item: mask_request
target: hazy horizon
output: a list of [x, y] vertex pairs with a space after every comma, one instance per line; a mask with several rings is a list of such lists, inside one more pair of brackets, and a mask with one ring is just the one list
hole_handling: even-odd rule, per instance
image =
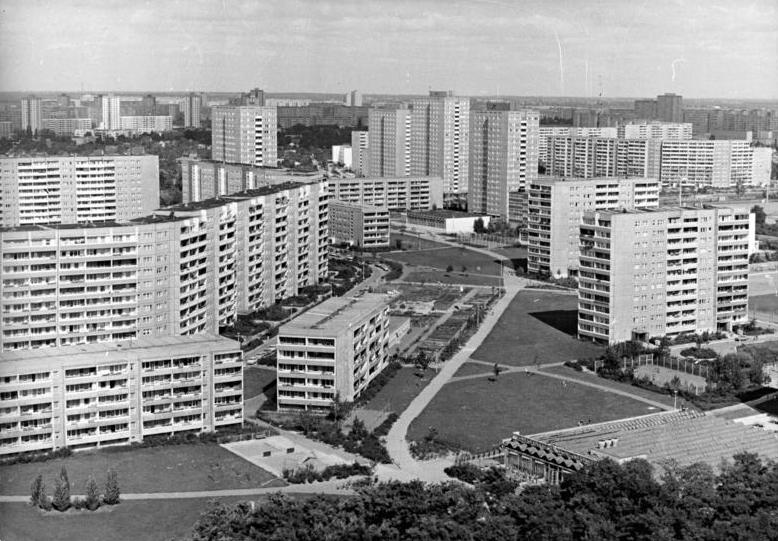
[[691, 99], [770, 100], [778, 98], [778, 2], [757, 0], [751, 2], [662, 0], [635, 4], [612, 0], [577, 2], [572, 0], [507, 2], [495, 0], [451, 1], [356, 1], [225, 2], [205, 1], [128, 2], [81, 0], [0, 0], [0, 92], [47, 92], [105, 88], [118, 92], [236, 92], [257, 86], [271, 93], [341, 93], [356, 88], [364, 94], [425, 94], [428, 89], [453, 89], [460, 95], [568, 98], [640, 98], [672, 91]]

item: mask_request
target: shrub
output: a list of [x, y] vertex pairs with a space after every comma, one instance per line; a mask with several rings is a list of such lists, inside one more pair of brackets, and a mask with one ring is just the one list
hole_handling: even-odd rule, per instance
[[387, 435], [391, 428], [398, 418], [398, 415], [393, 411], [379, 426], [374, 429], [373, 433], [377, 436], [383, 436]]
[[86, 508], [86, 504], [84, 499], [75, 497], [77, 498], [74, 498], [72, 504], [74, 509], [78, 510], [82, 510]]
[[71, 504], [69, 489], [63, 481], [62, 478], [58, 478], [55, 482], [55, 487], [52, 502], [52, 507], [58, 511], [63, 512], [70, 508]]
[[479, 481], [483, 478], [483, 471], [479, 468], [471, 464], [465, 464], [450, 466], [444, 469], [444, 473], [451, 477], [455, 478], [467, 483], [473, 484]]
[[383, 445], [375, 434], [371, 434], [362, 441], [358, 449], [358, 454], [375, 462], [386, 464], [391, 463], [391, 459], [384, 445]]
[[64, 458], [68, 457], [72, 454], [72, 450], [68, 447], [64, 447], [53, 451], [42, 453], [34, 453], [24, 454], [0, 460], [0, 465], [9, 465], [42, 462], [48, 461], [52, 459]]
[[283, 474], [284, 479], [293, 484], [298, 484], [309, 483], [317, 481], [325, 481], [332, 478], [343, 479], [353, 476], [362, 475], [370, 475], [372, 472], [372, 467], [355, 462], [352, 464], [341, 464], [328, 466], [320, 472], [315, 471], [311, 464], [295, 470], [284, 469]]
[[681, 351], [681, 356], [686, 356], [693, 357], [699, 359], [714, 359], [718, 357], [718, 354], [713, 350], [709, 348], [699, 348], [693, 347], [691, 348], [687, 348]]
[[41, 502], [47, 498], [46, 493], [46, 488], [41, 474], [38, 474], [31, 485], [31, 493], [30, 504], [37, 507], [41, 507]]
[[100, 505], [100, 497], [97, 484], [94, 478], [90, 476], [87, 481], [85, 487], [85, 498], [83, 501], [85, 507], [91, 511], [96, 510]]
[[108, 470], [103, 502], [108, 505], [115, 505], [120, 503], [120, 491], [117, 474], [114, 470]]

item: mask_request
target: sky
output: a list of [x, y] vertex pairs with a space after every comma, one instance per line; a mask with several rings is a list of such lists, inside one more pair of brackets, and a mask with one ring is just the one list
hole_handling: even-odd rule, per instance
[[778, 0], [397, 0], [120, 0], [0, 0], [0, 91], [110, 90], [115, 91], [244, 91], [257, 86], [268, 92], [342, 92], [358, 88], [362, 93], [403, 94], [426, 93], [428, 89], [453, 89], [458, 95], [493, 95], [646, 97], [672, 91], [690, 98], [772, 99], [778, 97]]

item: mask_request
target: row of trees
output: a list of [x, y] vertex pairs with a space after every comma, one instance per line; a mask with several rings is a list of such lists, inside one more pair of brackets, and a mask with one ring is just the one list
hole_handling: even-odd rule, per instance
[[191, 536], [193, 541], [242, 540], [440, 540], [518, 541], [526, 539], [549, 540], [750, 540], [775, 539], [778, 531], [778, 466], [772, 462], [764, 463], [754, 454], [740, 454], [718, 474], [709, 466], [702, 464], [680, 467], [670, 464], [659, 480], [649, 463], [638, 459], [621, 465], [609, 460], [600, 461], [569, 477], [559, 486], [530, 486], [516, 494], [516, 483], [503, 479], [482, 478], [473, 488], [460, 484], [425, 485], [421, 482], [376, 484], [360, 489], [355, 497], [340, 498], [321, 496], [297, 500], [277, 494], [261, 505], [212, 503], [196, 524]]
[[62, 512], [66, 511], [72, 507], [93, 511], [99, 508], [101, 504], [114, 505], [120, 503], [120, 491], [117, 474], [112, 469], [108, 471], [103, 494], [101, 495], [94, 477], [90, 475], [85, 484], [85, 497], [81, 499], [77, 498], [73, 500], [71, 496], [71, 486], [66, 468], [63, 466], [58, 477], [55, 481], [53, 497], [48, 496], [46, 485], [42, 475], [38, 475], [31, 484], [31, 493], [30, 504], [46, 511], [53, 509]]

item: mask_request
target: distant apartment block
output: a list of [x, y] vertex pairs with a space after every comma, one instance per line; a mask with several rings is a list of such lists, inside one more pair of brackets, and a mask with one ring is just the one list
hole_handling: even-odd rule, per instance
[[156, 116], [121, 116], [119, 129], [128, 131], [135, 134], [152, 133], [162, 133], [172, 130], [172, 116], [167, 116], [158, 115]]
[[368, 123], [368, 106], [347, 106], [341, 103], [315, 103], [300, 105], [278, 106], [278, 127], [285, 129], [298, 125], [310, 126], [323, 125], [336, 125], [342, 127], [365, 127]]
[[455, 97], [452, 91], [430, 91], [429, 97], [413, 99], [410, 104], [411, 116], [411, 159], [410, 174], [422, 176], [442, 176], [444, 184], [444, 193], [462, 193], [468, 189], [469, 157], [470, 98], [465, 97]]
[[277, 167], [277, 130], [278, 124], [276, 108], [257, 105], [248, 106], [214, 106], [211, 111], [212, 125], [212, 160], [234, 163], [239, 163], [258, 166]]
[[101, 121], [100, 128], [106, 130], [121, 130], [121, 98], [113, 95], [100, 96], [100, 103]]
[[0, 351], [45, 348], [131, 340], [149, 337], [218, 333], [219, 327], [233, 324], [238, 313], [248, 313], [298, 293], [300, 287], [315, 284], [327, 277], [327, 182], [306, 184], [294, 183], [262, 188], [207, 201], [163, 209], [155, 215], [124, 222], [104, 222], [85, 225], [26, 226], [0, 229], [0, 252], [3, 258], [0, 279]]
[[356, 178], [330, 178], [330, 195], [335, 199], [346, 202], [370, 205], [387, 208], [391, 211], [426, 210], [443, 207], [443, 196], [442, 177], [404, 177]]
[[243, 420], [243, 381], [241, 352], [237, 342], [211, 335], [143, 339], [130, 343], [95, 343], [76, 348], [31, 349], [3, 353], [0, 368], [2, 422], [0, 426], [0, 455], [48, 451], [66, 447], [76, 450], [80, 449], [138, 442], [151, 435], [169, 435], [180, 432], [206, 432], [228, 426], [240, 425]]
[[341, 400], [352, 402], [360, 395], [371, 381], [388, 365], [389, 311], [388, 303], [384, 295], [366, 294], [360, 297], [334, 297], [307, 311], [280, 328], [277, 345], [277, 409], [284, 411], [304, 410], [324, 413], [328, 411], [336, 394]]
[[0, 120], [0, 139], [5, 138], [10, 138], [13, 133], [13, 121]]
[[538, 175], [538, 141], [539, 115], [536, 111], [526, 110], [489, 110], [485, 111], [471, 111], [470, 116], [470, 127], [469, 186], [467, 190], [468, 210], [473, 213], [486, 214], [508, 220], [509, 216], [509, 194], [526, 188]]
[[371, 176], [385, 177], [411, 176], [411, 118], [409, 109], [370, 109], [368, 139], [369, 169]]
[[617, 128], [613, 127], [581, 127], [559, 126], [539, 126], [538, 149], [538, 162], [545, 166], [548, 162], [548, 137], [617, 137]]
[[139, 156], [93, 156], [0, 158], [0, 226], [9, 227], [39, 224], [82, 223], [112, 220], [128, 220], [149, 214], [159, 206], [159, 176], [157, 156], [143, 155]]
[[346, 106], [362, 106], [362, 102], [363, 102], [361, 93], [357, 90], [353, 90], [346, 93], [344, 101]]
[[353, 154], [352, 147], [348, 145], [333, 145], [332, 148], [332, 161], [337, 164], [339, 163], [344, 165], [344, 167], [351, 168], [353, 164]]
[[748, 208], [707, 207], [701, 208], [660, 208], [627, 212], [613, 211], [585, 211], [580, 227], [580, 253], [578, 333], [580, 337], [607, 343], [614, 343], [634, 339], [645, 340], [651, 337], [729, 330], [748, 321], [748, 274], [749, 230], [754, 224]]
[[682, 96], [671, 93], [667, 93], [662, 95], [657, 96], [657, 119], [666, 122], [672, 122], [677, 123], [683, 121], [683, 103]]
[[199, 128], [201, 124], [201, 113], [202, 99], [200, 95], [196, 93], [190, 93], [181, 99], [181, 108], [184, 115], [184, 127], [188, 127]]
[[385, 207], [381, 207], [331, 200], [329, 204], [329, 234], [331, 242], [335, 244], [345, 243], [363, 249], [384, 248], [389, 246], [390, 221], [389, 210]]
[[352, 131], [351, 136], [352, 140], [351, 144], [352, 150], [352, 168], [358, 177], [369, 176], [369, 131]]
[[658, 206], [659, 183], [656, 179], [634, 178], [609, 178], [583, 179], [539, 178], [530, 185], [528, 199], [528, 272], [563, 278], [576, 273], [578, 268], [579, 227], [583, 213], [588, 210], [620, 209], [625, 210]]
[[508, 221], [511, 225], [526, 226], [528, 222], [529, 210], [529, 194], [528, 190], [523, 190], [519, 191], [513, 191], [508, 193], [509, 205]]
[[42, 120], [42, 129], [48, 130], [59, 136], [67, 136], [92, 130], [92, 122], [91, 118], [48, 118]]
[[649, 99], [634, 100], [634, 114], [638, 119], [649, 120], [657, 119], [657, 100]]
[[659, 139], [663, 140], [667, 139], [686, 140], [692, 139], [693, 127], [691, 123], [671, 122], [632, 122], [618, 126], [618, 137], [630, 139]]
[[692, 185], [700, 187], [726, 188], [738, 185], [764, 185], [769, 183], [772, 154], [772, 149], [766, 148], [752, 147], [748, 141], [736, 140], [669, 140], [662, 142], [660, 177], [663, 185], [670, 186], [677, 184]]
[[311, 182], [321, 180], [321, 173], [298, 173], [276, 168], [270, 168], [234, 163], [227, 163], [188, 157], [179, 159], [182, 176], [182, 202], [187, 203], [196, 202], [245, 191], [288, 182]]
[[22, 131], [30, 131], [34, 133], [42, 128], [42, 99], [33, 96], [29, 96], [21, 99], [21, 127]]
[[545, 173], [552, 176], [585, 178], [606, 177], [635, 177], [658, 178], [659, 173], [661, 141], [650, 139], [629, 139], [598, 137], [548, 137], [547, 141], [548, 149], [548, 160]]

